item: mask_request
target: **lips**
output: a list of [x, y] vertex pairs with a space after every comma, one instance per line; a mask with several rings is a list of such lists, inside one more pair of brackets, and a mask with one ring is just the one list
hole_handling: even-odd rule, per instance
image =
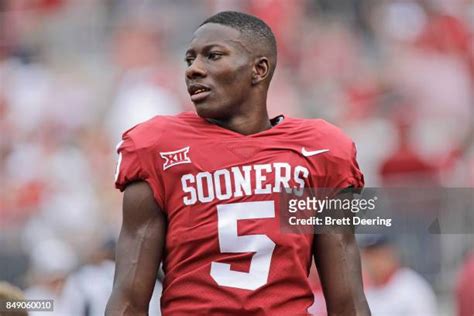
[[198, 102], [203, 100], [209, 95], [211, 90], [208, 86], [200, 84], [192, 84], [188, 86], [188, 91], [190, 95], [193, 102]]

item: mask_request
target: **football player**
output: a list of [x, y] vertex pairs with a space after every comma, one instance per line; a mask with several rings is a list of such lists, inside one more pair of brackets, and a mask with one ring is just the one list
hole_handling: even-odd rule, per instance
[[226, 11], [216, 14], [203, 22], [195, 32], [184, 57], [187, 64], [185, 78], [187, 89], [197, 111], [173, 116], [157, 116], [126, 131], [118, 148], [119, 157], [115, 185], [124, 192], [123, 207], [123, 223], [117, 247], [114, 288], [107, 307], [106, 315], [147, 315], [159, 264], [163, 263], [165, 274], [161, 303], [162, 315], [305, 315], [313, 302], [313, 294], [307, 279], [313, 256], [320, 275], [329, 315], [370, 315], [362, 287], [359, 251], [352, 232], [316, 234], [283, 233], [280, 229], [279, 194], [282, 188], [302, 189], [319, 187], [340, 189], [363, 186], [363, 176], [356, 163], [354, 143], [337, 128], [322, 120], [297, 119], [281, 116], [270, 119], [267, 112], [267, 93], [277, 60], [276, 42], [271, 29], [260, 19], [243, 13]]

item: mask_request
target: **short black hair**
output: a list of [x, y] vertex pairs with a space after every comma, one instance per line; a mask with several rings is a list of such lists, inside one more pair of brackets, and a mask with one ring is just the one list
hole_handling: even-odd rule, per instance
[[274, 34], [269, 26], [262, 20], [254, 16], [240, 12], [234, 11], [222, 11], [210, 17], [200, 24], [200, 27], [208, 23], [215, 23], [231, 27], [241, 32], [245, 37], [249, 38], [254, 45], [259, 45], [268, 56], [270, 60], [270, 79], [274, 71], [276, 65], [277, 55], [277, 46]]

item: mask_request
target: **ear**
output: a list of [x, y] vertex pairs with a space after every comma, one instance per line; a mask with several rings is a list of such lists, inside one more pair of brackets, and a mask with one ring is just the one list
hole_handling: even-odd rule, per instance
[[267, 57], [257, 57], [255, 60], [254, 65], [252, 71], [252, 85], [255, 85], [263, 81], [269, 76], [270, 70], [270, 66], [269, 61]]

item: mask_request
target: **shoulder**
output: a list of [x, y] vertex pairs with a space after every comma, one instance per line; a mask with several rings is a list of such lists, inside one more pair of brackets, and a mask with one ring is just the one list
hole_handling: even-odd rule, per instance
[[304, 119], [290, 118], [290, 124], [297, 132], [299, 138], [304, 142], [304, 146], [319, 147], [315, 149], [329, 149], [331, 155], [348, 157], [354, 155], [354, 144], [352, 139], [340, 128], [322, 119]]
[[341, 144], [352, 144], [352, 139], [340, 128], [333, 124], [326, 121], [322, 119], [294, 119], [297, 121], [304, 127], [312, 132], [314, 136], [324, 139], [328, 141], [337, 142]]
[[151, 147], [163, 141], [165, 134], [167, 139], [168, 138], [181, 129], [185, 128], [193, 123], [195, 119], [195, 115], [190, 112], [184, 112], [180, 114], [171, 116], [158, 115], [150, 119], [136, 125], [123, 133], [122, 137], [123, 141], [132, 141], [137, 149]]

